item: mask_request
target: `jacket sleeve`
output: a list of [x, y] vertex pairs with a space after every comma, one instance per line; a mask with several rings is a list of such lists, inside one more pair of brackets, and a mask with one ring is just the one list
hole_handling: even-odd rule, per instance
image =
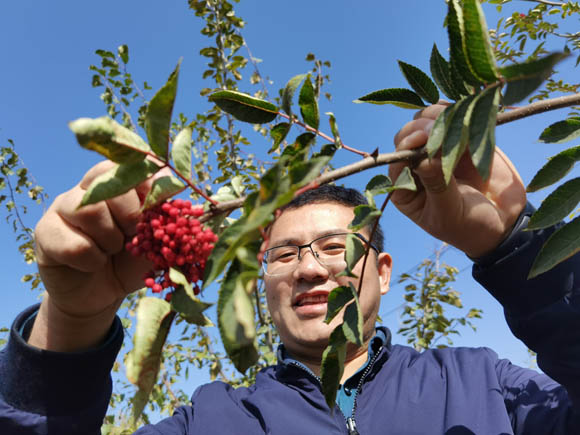
[[101, 435], [101, 427], [112, 391], [110, 372], [123, 340], [123, 330], [120, 320], [116, 318], [105, 343], [98, 348], [86, 352], [70, 353], [61, 353], [42, 350], [28, 345], [25, 338], [29, 335], [38, 307], [38, 304], [26, 310], [18, 316], [12, 326], [8, 343], [0, 353], [0, 433], [13, 435], [66, 434]]
[[481, 284], [502, 304], [507, 322], [514, 335], [520, 339], [532, 350], [536, 352], [538, 365], [548, 376], [536, 374], [532, 371], [513, 366], [505, 361], [498, 364], [498, 374], [504, 388], [504, 395], [515, 433], [534, 433], [530, 428], [540, 425], [551, 430], [543, 433], [580, 434], [580, 253], [573, 256], [549, 271], [533, 279], [527, 279], [532, 264], [542, 245], [558, 227], [535, 231], [523, 231], [533, 209], [527, 208], [527, 212], [520, 219], [515, 230], [493, 255], [477, 260], [473, 270], [473, 277]]

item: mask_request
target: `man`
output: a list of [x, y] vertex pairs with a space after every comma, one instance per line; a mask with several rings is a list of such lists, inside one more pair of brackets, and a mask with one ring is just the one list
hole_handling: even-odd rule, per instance
[[[426, 231], [462, 250], [475, 260], [474, 275], [504, 306], [507, 320], [514, 333], [538, 353], [538, 364], [561, 385], [544, 375], [512, 365], [486, 349], [445, 349], [418, 353], [407, 347], [390, 345], [390, 331], [374, 327], [380, 296], [388, 291], [392, 258], [374, 245], [381, 244], [365, 228], [358, 237], [374, 246], [371, 261], [367, 262], [360, 299], [364, 320], [364, 346], [349, 346], [336, 410], [329, 413], [319, 386], [320, 359], [333, 326], [323, 324], [327, 293], [347, 279], [336, 277], [342, 238], [353, 215], [353, 192], [340, 189], [326, 188], [309, 192], [285, 209], [271, 226], [264, 265], [268, 305], [282, 341], [278, 365], [260, 372], [253, 387], [234, 390], [219, 381], [197, 388], [190, 406], [180, 408], [173, 417], [139, 430], [139, 434], [383, 434], [517, 434], [580, 433], [580, 318], [578, 311], [580, 256], [576, 256], [534, 280], [526, 281], [527, 272], [544, 239], [553, 231], [523, 232], [529, 215], [523, 185], [512, 164], [498, 149], [488, 182], [482, 183], [467, 158], [460, 163], [448, 188], [444, 185], [438, 160], [424, 161], [414, 170], [420, 185], [418, 192], [397, 191], [391, 198], [397, 207]], [[78, 186], [58, 198], [37, 226], [36, 237], [40, 272], [48, 292], [37, 313], [34, 307], [21, 314], [12, 328], [10, 342], [0, 360], [0, 429], [9, 434], [69, 433], [98, 434], [111, 389], [109, 373], [122, 339], [122, 329], [114, 314], [126, 294], [137, 288], [145, 265], [123, 252], [123, 240], [133, 232], [139, 201], [138, 191], [79, 211], [75, 207], [89, 183], [107, 164], [92, 168]], [[416, 148], [424, 144], [434, 120], [444, 106], [436, 105], [422, 111], [396, 135], [395, 142], [398, 150]], [[389, 167], [394, 179], [402, 168], [402, 164]], [[362, 263], [354, 271], [360, 275]]]

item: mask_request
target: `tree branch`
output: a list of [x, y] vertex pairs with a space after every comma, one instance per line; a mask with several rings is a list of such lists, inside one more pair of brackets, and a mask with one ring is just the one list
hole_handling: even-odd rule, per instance
[[566, 3], [557, 2], [545, 0], [523, 0], [526, 1], [533, 2], [543, 4], [550, 6], [558, 6], [560, 7], [565, 5]]
[[500, 125], [518, 120], [530, 116], [541, 113], [575, 105], [580, 105], [580, 93], [540, 101], [506, 112], [498, 114], [497, 119], [497, 125]]

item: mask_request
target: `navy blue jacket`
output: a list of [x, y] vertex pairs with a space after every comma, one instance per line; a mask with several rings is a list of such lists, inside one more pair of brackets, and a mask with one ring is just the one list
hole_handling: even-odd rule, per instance
[[[416, 352], [408, 347], [393, 345], [388, 340], [378, 353], [357, 394], [354, 416], [359, 434], [444, 434], [448, 435], [489, 434], [580, 434], [580, 255], [576, 255], [549, 272], [527, 282], [526, 275], [540, 246], [551, 230], [535, 232], [518, 232], [492, 256], [474, 265], [474, 276], [504, 307], [507, 321], [514, 334], [538, 353], [538, 364], [550, 377], [500, 359], [489, 349], [454, 348]], [[30, 308], [17, 318], [11, 331], [9, 344], [0, 355], [0, 434], [98, 434], [111, 391], [110, 370], [122, 340], [122, 328], [117, 318], [108, 340], [100, 349], [76, 354], [53, 353], [29, 347], [24, 341], [29, 327], [25, 322], [35, 308]], [[180, 407], [173, 416], [155, 425], [143, 427], [136, 433], [140, 435], [217, 434], [348, 434], [345, 417], [338, 407], [329, 414], [317, 378], [301, 368], [281, 362], [258, 373], [254, 386], [235, 390], [220, 381], [200, 386], [194, 393], [191, 406]]]

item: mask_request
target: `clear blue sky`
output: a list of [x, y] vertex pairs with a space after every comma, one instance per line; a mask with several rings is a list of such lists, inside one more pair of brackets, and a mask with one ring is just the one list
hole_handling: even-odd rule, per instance
[[[179, 58], [183, 57], [176, 112], [194, 114], [208, 107], [206, 100], [199, 96], [199, 90], [210, 85], [200, 79], [206, 62], [197, 52], [208, 44], [199, 33], [201, 22], [188, 8], [185, 0], [152, 1], [148, 0], [101, 1], [97, 3], [62, 0], [57, 2], [1, 2], [0, 7], [0, 44], [3, 61], [0, 71], [0, 144], [5, 145], [8, 138], [15, 140], [17, 150], [30, 171], [52, 199], [75, 184], [89, 167], [100, 159], [98, 155], [80, 149], [66, 123], [80, 116], [96, 117], [106, 113], [97, 90], [91, 88], [89, 65], [100, 61], [93, 51], [99, 48], [113, 50], [122, 43], [130, 46], [130, 70], [139, 82], [146, 80], [155, 89], [162, 85]], [[400, 59], [426, 70], [433, 41], [445, 52], [447, 48], [446, 34], [442, 25], [446, 8], [444, 0], [407, 0], [403, 2], [372, 1], [360, 2], [337, 0], [284, 2], [244, 0], [235, 9], [248, 22], [243, 34], [254, 56], [263, 59], [260, 70], [274, 82], [270, 89], [272, 95], [291, 77], [309, 68], [303, 57], [309, 52], [332, 62], [330, 90], [333, 102], [322, 102], [321, 113], [332, 110], [337, 117], [342, 137], [347, 144], [370, 151], [377, 147], [383, 152], [393, 150], [392, 138], [400, 127], [412, 118], [413, 112], [388, 106], [355, 105], [352, 100], [373, 90], [406, 86], [395, 60]], [[455, 340], [457, 345], [488, 346], [519, 365], [527, 365], [528, 359], [525, 346], [512, 337], [504, 323], [501, 307], [471, 279], [468, 259], [452, 250], [442, 259], [462, 270], [455, 288], [462, 292], [465, 306], [483, 308], [484, 316], [475, 335], [467, 330]], [[546, 158], [562, 149], [538, 143], [537, 139], [543, 127], [565, 116], [564, 111], [497, 128], [497, 141], [513, 160], [527, 183]], [[5, 225], [0, 233], [1, 254], [0, 284], [4, 302], [0, 306], [0, 326], [8, 326], [18, 312], [38, 298], [19, 278], [30, 271], [17, 251], [13, 232]], [[438, 242], [422, 233], [391, 207], [381, 221], [386, 233], [387, 249], [393, 254], [396, 275], [409, 270], [439, 246]], [[401, 286], [394, 285], [391, 292], [384, 298], [381, 313], [385, 324], [396, 332], [402, 292]], [[385, 173], [383, 169], [348, 179], [345, 183], [361, 188], [375, 173]], [[252, 152], [262, 152], [271, 146], [264, 138], [252, 136]], [[32, 227], [42, 211], [34, 206], [27, 216], [27, 223]], [[335, 166], [354, 161], [356, 157], [345, 152], [336, 159]], [[496, 23], [495, 9], [485, 4], [489, 23]], [[251, 90], [247, 72], [241, 90]], [[531, 200], [538, 205], [543, 196], [532, 196]], [[568, 61], [562, 66], [572, 71], [573, 61]], [[216, 295], [210, 291], [206, 298], [215, 301]], [[516, 2], [520, 8], [529, 7], [525, 2]]]

